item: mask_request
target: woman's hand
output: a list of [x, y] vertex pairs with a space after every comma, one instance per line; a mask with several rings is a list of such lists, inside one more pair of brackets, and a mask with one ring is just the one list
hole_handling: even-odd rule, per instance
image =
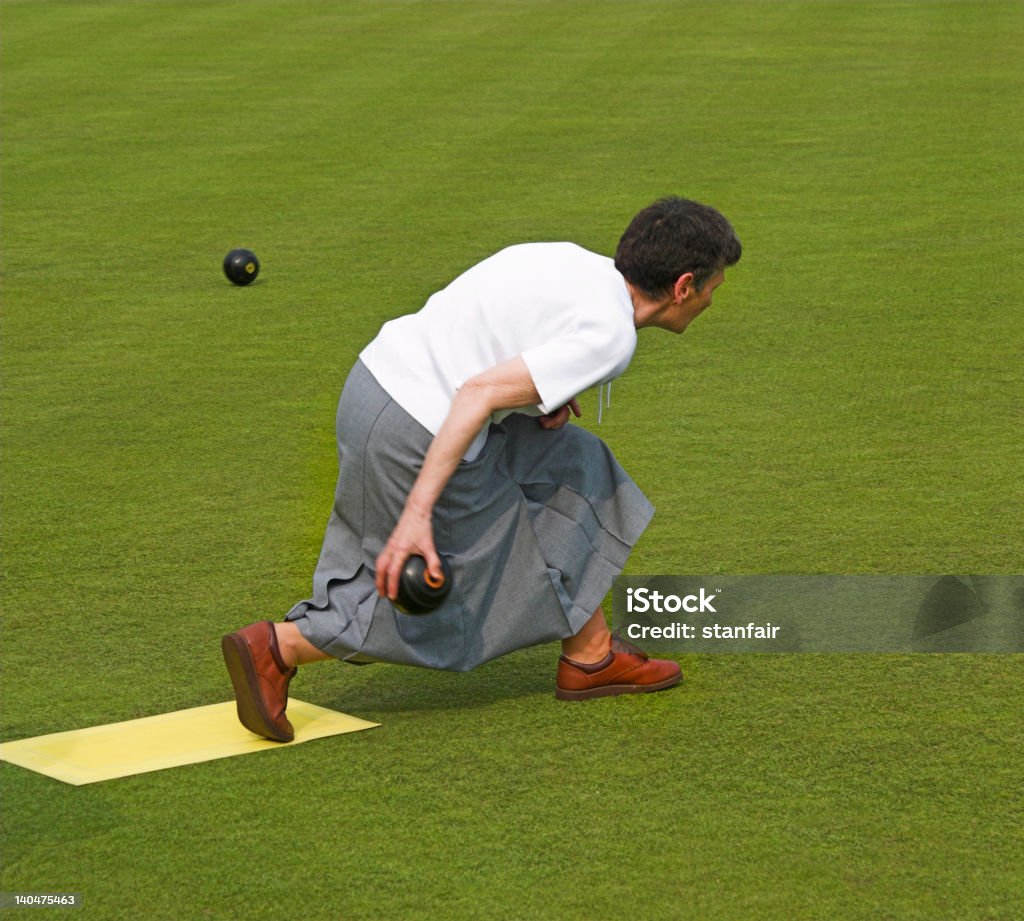
[[436, 579], [443, 579], [441, 564], [434, 545], [430, 510], [418, 511], [407, 506], [376, 561], [376, 587], [379, 594], [393, 600], [397, 595], [402, 568], [410, 555], [419, 554], [426, 559], [429, 573]]
[[581, 415], [580, 407], [577, 400], [574, 397], [568, 404], [553, 412], [539, 417], [539, 422], [542, 428], [549, 430], [554, 430], [562, 428], [568, 421], [570, 417], [570, 410], [578, 419]]

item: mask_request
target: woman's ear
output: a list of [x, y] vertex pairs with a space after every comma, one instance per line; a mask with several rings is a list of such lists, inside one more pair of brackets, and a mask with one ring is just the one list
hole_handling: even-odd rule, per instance
[[695, 289], [693, 282], [695, 277], [692, 272], [687, 272], [680, 276], [676, 281], [673, 290], [674, 300], [680, 303], [692, 294]]

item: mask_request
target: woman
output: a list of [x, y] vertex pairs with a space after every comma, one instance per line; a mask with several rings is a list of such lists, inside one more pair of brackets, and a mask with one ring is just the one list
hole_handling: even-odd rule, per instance
[[[653, 514], [653, 508], [598, 437], [566, 423], [580, 412], [576, 395], [622, 374], [632, 358], [639, 328], [656, 327], [679, 333], [708, 305], [727, 268], [739, 261], [742, 247], [727, 220], [713, 208], [675, 197], [660, 200], [637, 214], [619, 242], [614, 261], [569, 243], [534, 243], [509, 247], [475, 266], [430, 298], [421, 311], [386, 323], [349, 374], [338, 408], [339, 482], [310, 598], [296, 605], [279, 625], [262, 621], [223, 637], [222, 647], [244, 725], [257, 734], [285, 742], [294, 737], [286, 712], [288, 685], [299, 665], [331, 657], [359, 663], [375, 660], [462, 671], [527, 645], [562, 640], [555, 692], [561, 700], [660, 690], [681, 680], [677, 663], [655, 660], [610, 634], [600, 604]], [[434, 578], [441, 577], [439, 549], [453, 568], [452, 591], [443, 605], [423, 618], [405, 615], [393, 607], [402, 565], [411, 554], [423, 555]]]

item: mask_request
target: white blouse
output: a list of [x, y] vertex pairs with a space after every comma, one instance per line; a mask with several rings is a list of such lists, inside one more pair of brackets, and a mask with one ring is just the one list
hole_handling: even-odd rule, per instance
[[[455, 391], [468, 379], [505, 360], [522, 355], [542, 400], [537, 406], [495, 413], [491, 421], [498, 421], [512, 411], [543, 414], [556, 410], [589, 387], [609, 381], [621, 374], [630, 363], [636, 344], [632, 302], [625, 282], [610, 259], [568, 242], [522, 244], [508, 247], [466, 271], [428, 301], [420, 311], [388, 322], [359, 356], [376, 379], [401, 407], [435, 435], [448, 414]], [[466, 460], [475, 459], [487, 438], [486, 425], [467, 450]]]

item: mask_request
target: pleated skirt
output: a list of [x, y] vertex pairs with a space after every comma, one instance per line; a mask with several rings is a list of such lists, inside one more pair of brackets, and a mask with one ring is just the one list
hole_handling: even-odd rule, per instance
[[571, 424], [557, 431], [542, 430], [536, 417], [516, 413], [491, 426], [483, 450], [472, 462], [461, 462], [435, 505], [433, 520], [435, 546], [453, 568], [452, 590], [443, 605], [428, 615], [405, 615], [375, 591], [374, 562], [395, 526], [433, 436], [386, 393], [360, 361], [348, 377], [338, 405], [337, 428], [339, 472], [335, 496], [309, 598], [296, 604], [286, 616], [313, 645], [336, 658], [356, 662], [379, 661], [463, 672], [516, 649], [577, 634], [599, 606], [654, 513], [653, 507], [598, 437]]

